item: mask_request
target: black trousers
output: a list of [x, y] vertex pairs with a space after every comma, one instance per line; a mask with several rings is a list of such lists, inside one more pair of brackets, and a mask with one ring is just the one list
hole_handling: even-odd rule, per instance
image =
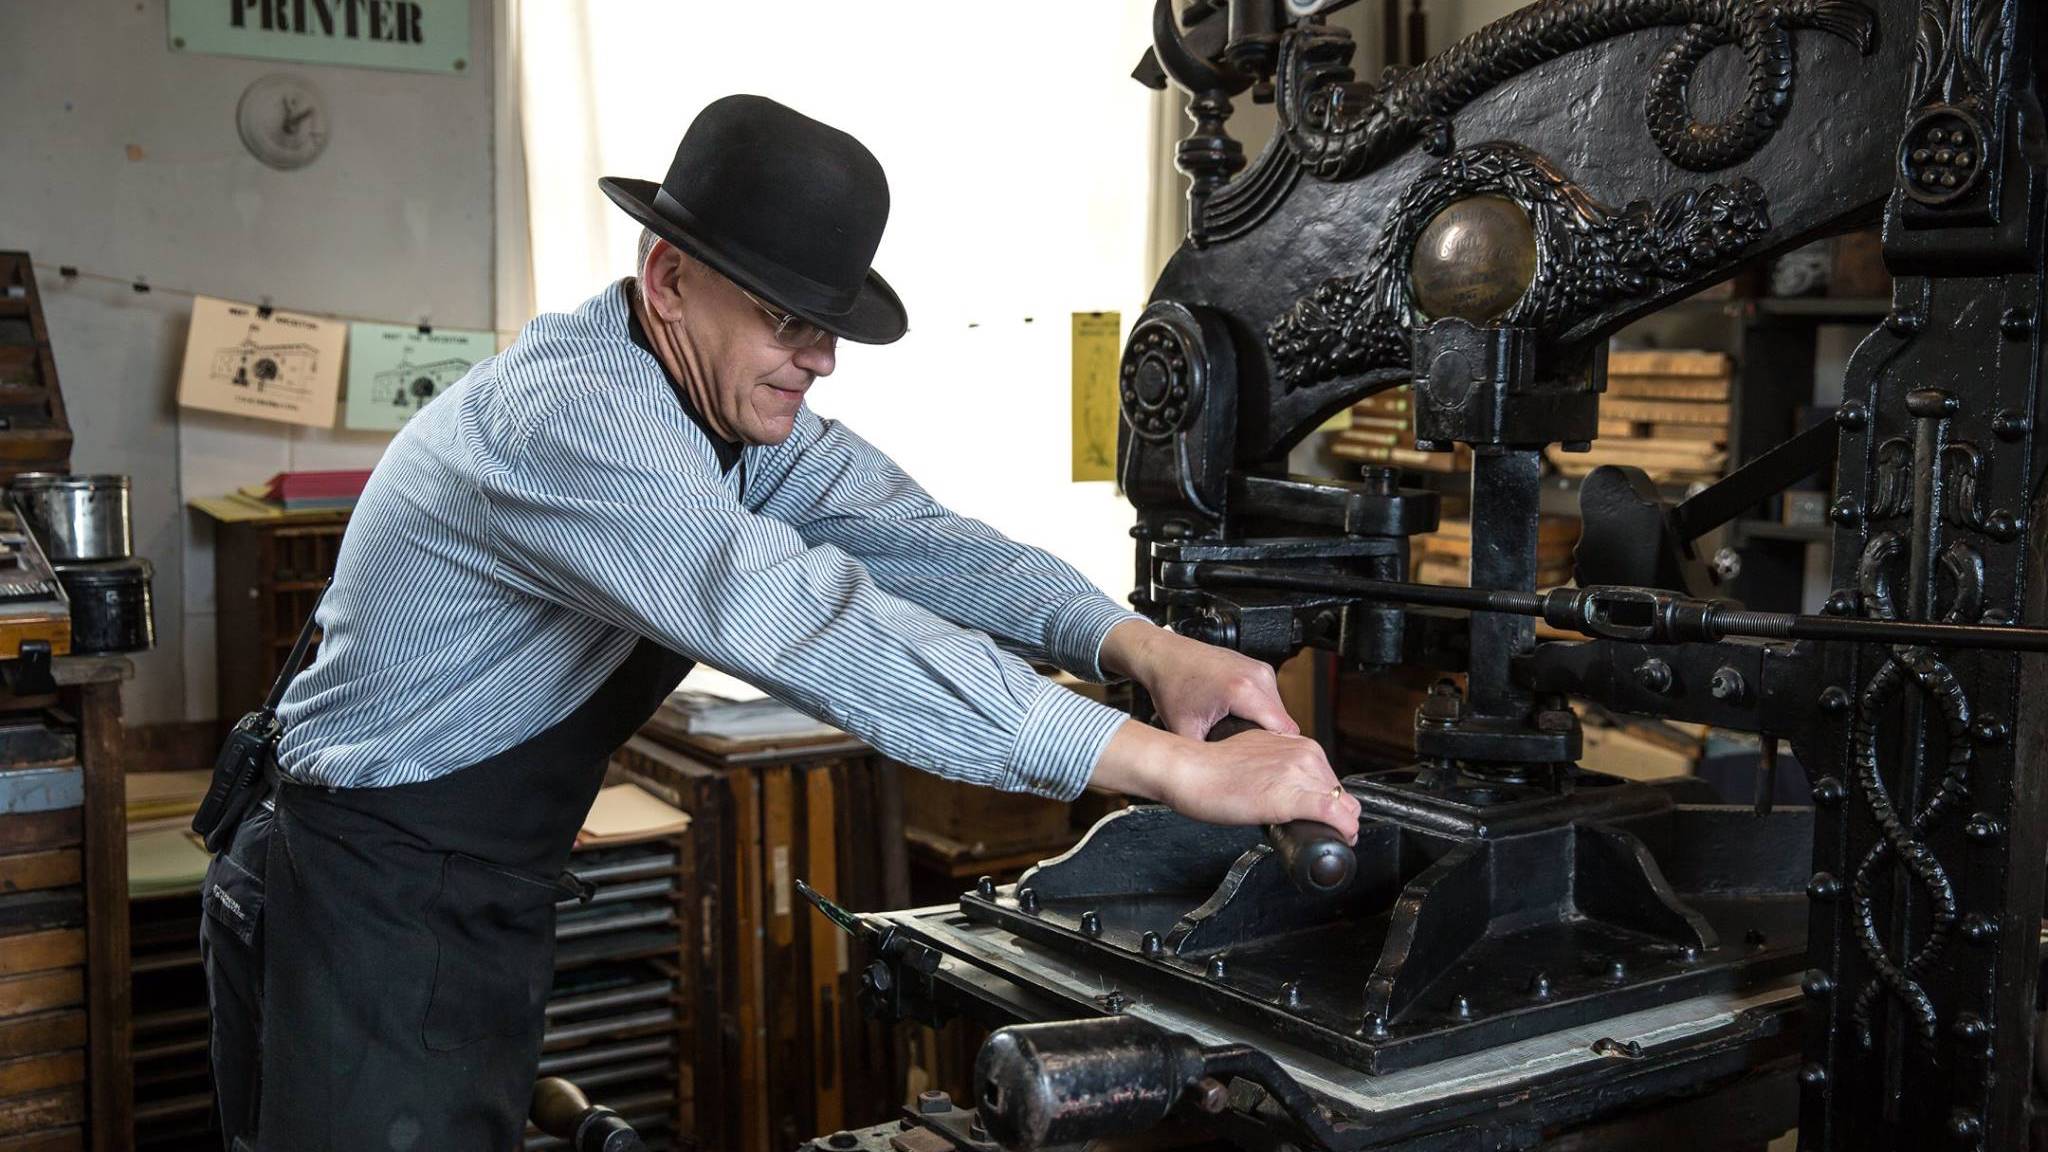
[[503, 1152], [518, 1146], [542, 1043], [543, 1008], [553, 983], [555, 905], [576, 891], [564, 869], [574, 837], [603, 779], [606, 758], [652, 712], [690, 666], [683, 658], [644, 641], [593, 697], [561, 723], [489, 760], [431, 780], [388, 788], [329, 789], [281, 782], [245, 819], [204, 880], [201, 942], [213, 1015], [212, 1052], [222, 1123], [230, 1146], [268, 1152], [452, 1151]]

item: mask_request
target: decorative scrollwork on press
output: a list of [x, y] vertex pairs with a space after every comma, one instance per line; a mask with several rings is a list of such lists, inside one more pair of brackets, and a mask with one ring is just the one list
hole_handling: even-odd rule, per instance
[[[1712, 171], [1749, 158], [1776, 132], [1789, 108], [1794, 80], [1793, 29], [1815, 29], [1846, 39], [1867, 55], [1874, 47], [1875, 21], [1870, 10], [1853, 0], [1540, 0], [1474, 33], [1418, 67], [1390, 75], [1381, 87], [1353, 84], [1346, 51], [1332, 49], [1346, 34], [1316, 23], [1299, 24], [1285, 34], [1275, 83], [1281, 130], [1304, 166], [1322, 180], [1353, 179], [1420, 140], [1434, 136], [1437, 154], [1448, 150], [1448, 118], [1482, 94], [1521, 72], [1613, 37], [1649, 28], [1681, 28], [1653, 66], [1645, 109], [1648, 130], [1660, 150], [1676, 164], [1694, 171]], [[1712, 124], [1695, 121], [1688, 103], [1693, 74], [1706, 55], [1725, 44], [1739, 47], [1745, 66], [1744, 96], [1726, 116]]]
[[1867, 615], [1883, 620], [1897, 620], [1899, 615], [1893, 592], [1893, 569], [1897, 560], [1905, 551], [1905, 542], [1897, 533], [1887, 531], [1875, 534], [1867, 544], [1859, 560], [1857, 572], [1861, 597]]
[[1416, 316], [1408, 267], [1416, 238], [1439, 210], [1457, 199], [1489, 194], [1505, 197], [1528, 213], [1536, 238], [1536, 268], [1530, 287], [1500, 320], [1504, 324], [1561, 329], [1617, 300], [1648, 294], [1663, 283], [1691, 279], [1729, 260], [1769, 231], [1768, 205], [1762, 187], [1747, 179], [1674, 194], [1658, 205], [1639, 199], [1618, 210], [1596, 201], [1537, 154], [1511, 143], [1490, 143], [1459, 150], [1422, 174], [1403, 194], [1361, 273], [1326, 280], [1267, 328], [1266, 341], [1280, 383], [1295, 389], [1344, 375], [1408, 364], [1408, 334]]
[[1971, 443], [1959, 441], [1945, 446], [1941, 454], [1944, 479], [1944, 515], [1947, 522], [1979, 532], [1986, 530], [1988, 515], [1982, 504], [1983, 493], [1989, 488], [1989, 459]]
[[1870, 502], [1868, 517], [1872, 522], [1909, 515], [1912, 507], [1914, 451], [1913, 443], [1905, 437], [1893, 437], [1880, 444], [1877, 450], [1875, 493]]
[[[1945, 953], [1957, 923], [1957, 898], [1952, 881], [1925, 836], [1946, 813], [1967, 800], [1968, 779], [1975, 752], [1969, 735], [1970, 705], [1961, 680], [1929, 649], [1916, 646], [1893, 651], [1862, 689], [1852, 730], [1850, 760], [1861, 795], [1881, 835], [1856, 867], [1852, 888], [1852, 920], [1856, 941], [1875, 975], [1858, 992], [1852, 1013], [1861, 1045], [1873, 1046], [1872, 1011], [1879, 997], [1889, 991], [1910, 1016], [1915, 1035], [1929, 1047], [1936, 1041], [1938, 1023], [1933, 1002], [1919, 981]], [[1946, 769], [1933, 795], [1909, 817], [1900, 816], [1879, 767], [1880, 730], [1893, 701], [1908, 679], [1935, 704], [1947, 737]], [[1888, 869], [1896, 862], [1929, 898], [1928, 932], [1916, 951], [1896, 961], [1878, 933], [1875, 893], [1880, 884], [1889, 890]]]
[[1968, 544], [1958, 541], [1947, 545], [1940, 557], [1941, 572], [1948, 584], [1945, 600], [1947, 607], [1942, 616], [1943, 621], [1949, 623], [1968, 623], [1987, 622], [1984, 604], [1985, 578], [1985, 563], [1981, 554]]
[[1922, 105], [1933, 102], [1944, 83], [1955, 85], [1957, 99], [1989, 94], [2000, 79], [2001, 44], [2000, 0], [1922, 0], [1916, 30], [1914, 54], [1913, 104]]

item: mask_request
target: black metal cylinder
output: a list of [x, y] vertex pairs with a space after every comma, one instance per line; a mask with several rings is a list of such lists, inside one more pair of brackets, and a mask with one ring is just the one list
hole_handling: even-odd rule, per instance
[[1014, 1026], [996, 1031], [983, 1045], [976, 1064], [976, 1105], [991, 1138], [1009, 1150], [1032, 1150], [1142, 1132], [1162, 1122], [1203, 1068], [1200, 1049], [1191, 1039], [1129, 1016]]
[[53, 565], [70, 603], [73, 654], [92, 654], [140, 651], [152, 647], [154, 639], [151, 587], [152, 567], [145, 558], [134, 558], [109, 562]]

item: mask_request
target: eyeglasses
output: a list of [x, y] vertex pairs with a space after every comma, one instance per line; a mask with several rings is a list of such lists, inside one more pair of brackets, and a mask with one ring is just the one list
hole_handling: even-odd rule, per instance
[[815, 346], [834, 337], [823, 328], [792, 313], [783, 312], [766, 303], [744, 288], [740, 288], [741, 293], [774, 322], [773, 338], [778, 345], [786, 349], [801, 350]]

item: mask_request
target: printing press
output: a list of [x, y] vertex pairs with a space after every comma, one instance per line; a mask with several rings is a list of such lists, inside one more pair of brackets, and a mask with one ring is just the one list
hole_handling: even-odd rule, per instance
[[[1415, 67], [1362, 78], [1324, 0], [1160, 0], [1140, 78], [1185, 89], [1192, 125], [1177, 154], [1188, 183], [1188, 232], [1131, 332], [1121, 364], [1120, 481], [1137, 510], [1135, 606], [1171, 628], [1277, 663], [1315, 647], [1368, 674], [1408, 665], [1443, 673], [1414, 718], [1415, 763], [1367, 771], [1335, 763], [1365, 813], [1355, 846], [1318, 827], [1216, 828], [1144, 805], [1103, 819], [1076, 848], [1003, 887], [986, 881], [948, 907], [873, 915], [820, 906], [860, 939], [870, 1010], [930, 1022], [965, 1014], [998, 1028], [981, 1052], [972, 1102], [929, 1096], [897, 1126], [818, 1138], [819, 1149], [1038, 1148], [1139, 1136], [1258, 1149], [1761, 1148], [1791, 1125], [1811, 1151], [2026, 1148], [2034, 1103], [2044, 864], [2042, 687], [2046, 580], [2036, 553], [2047, 147], [2037, 85], [2041, 14], [2022, 0], [1540, 0]], [[1582, 482], [1575, 586], [1537, 591], [1538, 479], [1545, 447], [1582, 448], [1596, 437], [1608, 337], [1624, 325], [1810, 239], [1881, 220], [1892, 310], [1855, 348], [1833, 416], [1675, 504], [1634, 468], [1599, 467]], [[1698, 786], [1638, 783], [1583, 770], [1575, 702], [1760, 734], [1791, 746], [1811, 785], [1811, 807], [1728, 803]], [[1350, 481], [1288, 475], [1288, 449], [1361, 397], [1410, 386], [1420, 449], [1470, 448], [1470, 588], [1412, 583], [1410, 541], [1438, 526], [1440, 495], [1375, 466]], [[1831, 479], [1831, 592], [1817, 615], [1752, 611], [1723, 597], [1697, 543], [1718, 527], [1813, 475]], [[1231, 135], [1233, 101], [1271, 101], [1280, 127], [1254, 158]]]

